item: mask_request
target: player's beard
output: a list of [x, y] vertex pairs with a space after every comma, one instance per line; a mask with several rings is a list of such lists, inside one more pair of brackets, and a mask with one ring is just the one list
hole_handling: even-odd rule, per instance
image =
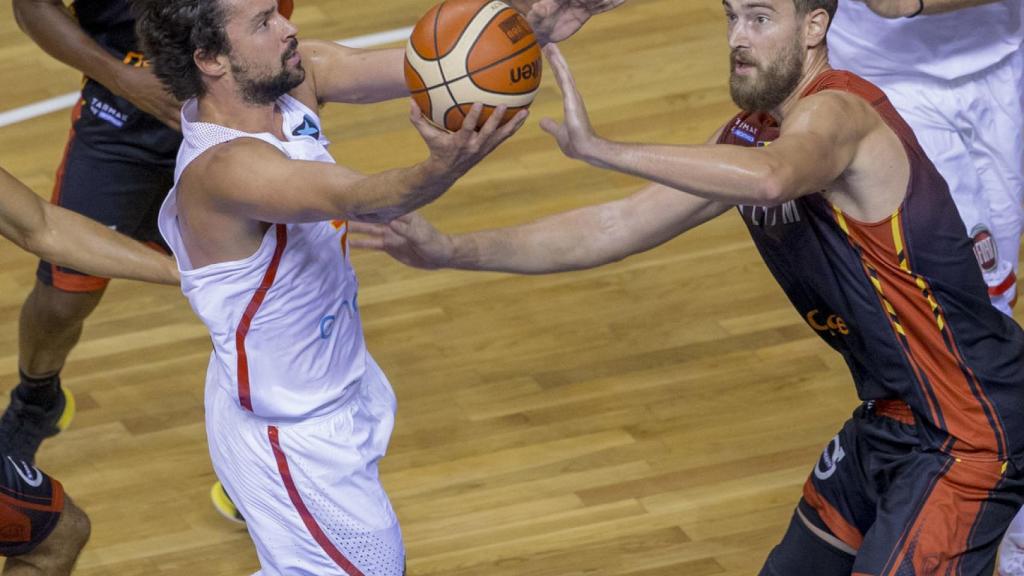
[[264, 105], [272, 103], [301, 84], [305, 78], [305, 72], [301, 62], [290, 69], [287, 62], [297, 50], [298, 42], [293, 40], [292, 46], [283, 54], [281, 60], [282, 68], [278, 73], [270, 75], [255, 75], [251, 73], [251, 67], [243, 62], [230, 61], [231, 69], [242, 96], [248, 103], [256, 105]]
[[744, 62], [755, 66], [757, 73], [750, 76], [740, 76], [735, 73], [737, 54], [734, 50], [730, 55], [730, 93], [735, 104], [744, 111], [753, 112], [769, 112], [779, 106], [791, 95], [798, 85], [803, 72], [804, 54], [799, 36], [765, 66], [760, 63], [755, 63], [740, 56]]

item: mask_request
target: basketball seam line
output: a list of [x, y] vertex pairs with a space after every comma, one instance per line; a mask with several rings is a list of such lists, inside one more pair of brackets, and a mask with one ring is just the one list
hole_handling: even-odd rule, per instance
[[[442, 83], [420, 89], [414, 91], [410, 91], [410, 94], [417, 94], [425, 92], [459, 81], [469, 77], [472, 82], [472, 75], [489, 69], [521, 54], [538, 44], [535, 40], [529, 45], [512, 54], [509, 55], [499, 60], [451, 80], [444, 79]], [[506, 94], [504, 93], [495, 92], [486, 89], [473, 82], [474, 86], [491, 93], [500, 94]], [[526, 94], [530, 91], [516, 94]], [[442, 72], [442, 78], [444, 78], [443, 70]], [[455, 100], [453, 95], [453, 102]]]
[[[438, 70], [444, 83], [445, 88], [449, 95], [453, 103], [456, 103], [456, 107], [465, 120], [465, 115], [457, 105], [457, 101], [447, 81], [442, 63], [442, 59], [440, 56], [437, 61]], [[437, 12], [435, 13], [433, 38], [434, 42], [435, 53], [439, 54], [438, 39], [438, 25], [441, 13], [446, 3], [444, 1], [438, 8]], [[442, 126], [447, 127], [446, 118], [442, 117], [440, 120]], [[470, 23], [479, 13], [479, 9], [470, 20]], [[461, 40], [461, 32], [458, 40]], [[455, 45], [459, 44], [457, 40]]]

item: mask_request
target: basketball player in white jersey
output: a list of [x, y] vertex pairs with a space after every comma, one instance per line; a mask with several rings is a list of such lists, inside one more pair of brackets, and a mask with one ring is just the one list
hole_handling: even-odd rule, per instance
[[[404, 549], [395, 514], [377, 476], [377, 462], [385, 452], [394, 421], [395, 401], [390, 385], [366, 349], [361, 328], [357, 284], [348, 256], [347, 219], [385, 222], [435, 200], [463, 174], [523, 125], [525, 110], [500, 128], [501, 107], [479, 128], [480, 105], [473, 106], [461, 130], [449, 134], [429, 124], [413, 106], [412, 121], [429, 148], [429, 158], [416, 165], [365, 176], [333, 163], [316, 109], [323, 102], [371, 102], [408, 95], [403, 78], [402, 49], [362, 51], [322, 42], [296, 40], [296, 28], [278, 13], [275, 0], [159, 0], [143, 7], [138, 30], [158, 76], [184, 104], [181, 123], [184, 140], [177, 160], [175, 183], [160, 213], [160, 229], [178, 261], [184, 294], [210, 331], [214, 348], [207, 374], [206, 401], [208, 442], [215, 471], [246, 521], [265, 575], [331, 574], [397, 576], [404, 573]], [[541, 0], [550, 10], [540, 26], [551, 39], [567, 36], [593, 13], [615, 5], [619, 1]]]
[[[975, 245], [975, 253], [982, 268], [992, 302], [1009, 316], [1017, 296], [1017, 274], [1024, 213], [1024, 53], [1024, 11], [1020, 0], [851, 0], [841, 2], [828, 40], [830, 57], [835, 67], [851, 70], [881, 87], [913, 129], [921, 145], [946, 180], [966, 228]], [[1001, 549], [1001, 576], [1024, 576], [1024, 513], [1012, 525]]]
[[849, 69], [881, 87], [914, 131], [923, 148], [946, 179], [966, 227], [975, 244], [975, 252], [986, 279], [992, 301], [1003, 312], [1011, 315], [1017, 292], [1016, 278], [1024, 212], [1024, 57], [1024, 13], [1020, 0], [850, 0], [841, 2], [829, 39], [829, 54], [836, 68]]

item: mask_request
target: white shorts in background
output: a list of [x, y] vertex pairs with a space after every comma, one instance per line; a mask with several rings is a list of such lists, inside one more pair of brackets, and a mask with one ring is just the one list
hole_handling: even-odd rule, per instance
[[367, 371], [361, 382], [350, 386], [348, 400], [334, 413], [293, 424], [273, 423], [245, 411], [215, 383], [206, 383], [206, 426], [211, 457], [215, 471], [244, 518], [260, 559], [262, 576], [401, 576], [404, 571], [404, 546], [395, 514], [378, 478], [378, 460], [384, 455], [394, 424], [396, 404], [392, 388], [376, 363], [368, 358]]
[[975, 248], [993, 303], [1005, 313], [1011, 314], [1010, 307], [1016, 293], [1016, 279], [1024, 214], [1024, 83], [1024, 53], [1018, 51], [998, 64], [978, 73], [953, 81], [943, 81], [912, 76], [867, 78], [882, 89], [913, 130], [924, 150], [946, 180], [968, 233], [975, 242]]

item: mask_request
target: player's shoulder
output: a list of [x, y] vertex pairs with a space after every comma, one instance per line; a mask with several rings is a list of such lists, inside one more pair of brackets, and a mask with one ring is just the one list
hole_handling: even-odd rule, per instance
[[181, 176], [181, 182], [186, 185], [190, 183], [202, 182], [202, 188], [215, 190], [224, 187], [235, 187], [260, 178], [268, 170], [274, 170], [278, 161], [286, 161], [287, 157], [283, 152], [269, 142], [253, 136], [242, 136], [213, 146], [201, 153], [186, 167]]

